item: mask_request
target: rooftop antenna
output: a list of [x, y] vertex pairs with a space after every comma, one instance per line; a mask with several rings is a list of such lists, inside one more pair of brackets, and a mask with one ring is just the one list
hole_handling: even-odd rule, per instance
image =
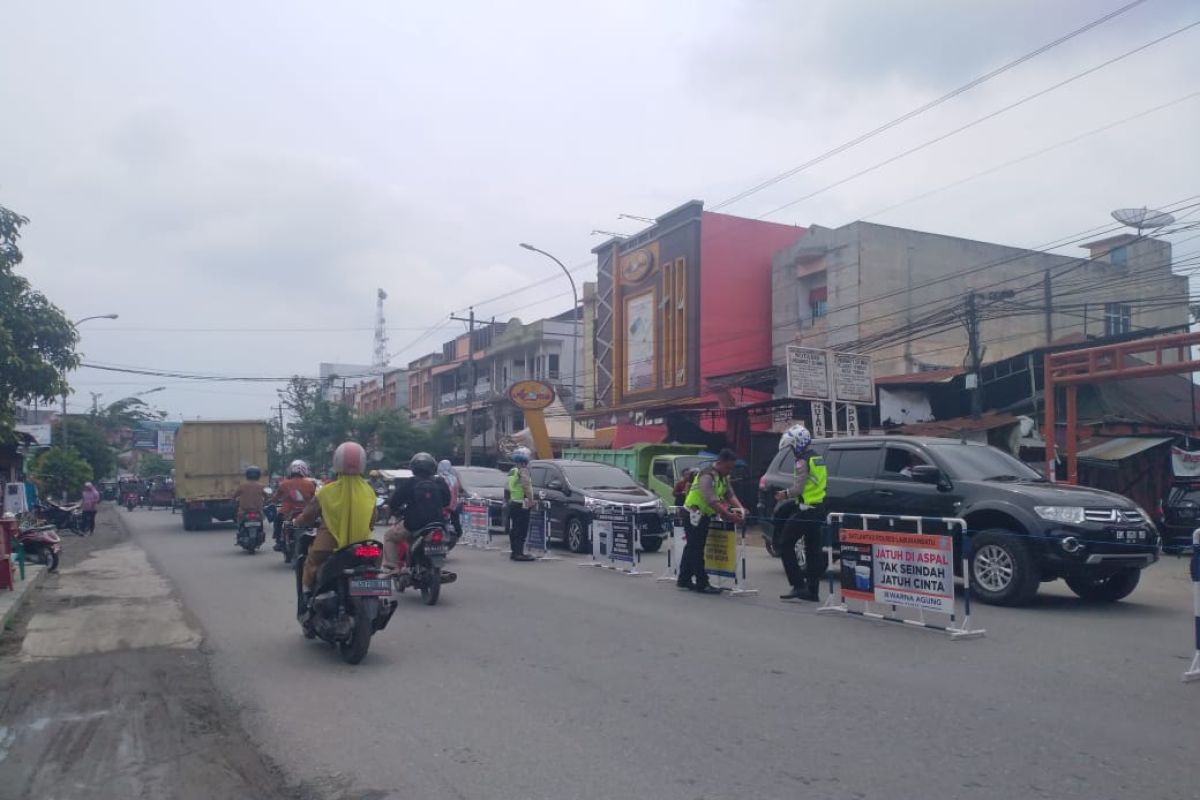
[[655, 223], [658, 221], [654, 218], [646, 217], [624, 213], [618, 215], [618, 220], [623, 219], [628, 219], [645, 223]]
[[1155, 230], [1165, 227], [1175, 222], [1175, 217], [1169, 213], [1144, 207], [1140, 208], [1121, 208], [1110, 213], [1113, 218], [1124, 225], [1137, 229], [1139, 238], [1144, 229]]
[[388, 368], [390, 361], [390, 356], [388, 352], [388, 339], [383, 305], [388, 296], [384, 289], [380, 288], [377, 291], [376, 317], [375, 324], [373, 370], [382, 375]]

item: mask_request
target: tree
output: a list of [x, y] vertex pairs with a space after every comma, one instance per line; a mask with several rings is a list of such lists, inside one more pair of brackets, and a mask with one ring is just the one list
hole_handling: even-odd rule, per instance
[[139, 460], [137, 467], [137, 475], [142, 478], [149, 478], [161, 476], [169, 476], [174, 468], [174, 464], [156, 453], [148, 453]]
[[40, 454], [33, 460], [29, 475], [39, 484], [42, 494], [48, 496], [56, 496], [64, 494], [72, 498], [79, 495], [85, 482], [92, 480], [93, 476], [91, 467], [74, 448], [51, 447]]
[[66, 372], [78, 366], [80, 360], [74, 350], [78, 338], [74, 327], [59, 308], [32, 287], [27, 279], [15, 273], [15, 268], [24, 260], [18, 245], [21, 227], [28, 223], [28, 219], [0, 205], [0, 442], [12, 439], [16, 403], [37, 400], [48, 403], [67, 392]]
[[111, 441], [123, 441], [129, 437], [131, 431], [144, 422], [156, 422], [165, 418], [166, 413], [155, 409], [137, 397], [126, 397], [109, 404], [90, 416], [94, 423], [105, 432]]
[[[116, 453], [108, 443], [103, 433], [85, 418], [68, 417], [66, 421], [68, 444], [90, 465], [94, 478], [103, 479], [115, 475], [117, 466]], [[52, 427], [52, 443], [61, 446], [62, 422]]]

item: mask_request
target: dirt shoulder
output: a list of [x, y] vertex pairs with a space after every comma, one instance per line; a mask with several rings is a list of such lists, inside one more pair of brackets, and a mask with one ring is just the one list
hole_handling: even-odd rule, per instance
[[238, 722], [237, 714], [216, 688], [200, 645], [201, 635], [189, 621], [168, 586], [121, 527], [114, 512], [102, 512], [95, 537], [66, 539], [61, 571], [38, 586], [9, 633], [0, 640], [0, 684], [6, 687], [0, 713], [0, 800], [40, 798], [106, 800], [153, 798], [157, 800], [259, 800], [281, 800], [300, 796], [259, 753]]

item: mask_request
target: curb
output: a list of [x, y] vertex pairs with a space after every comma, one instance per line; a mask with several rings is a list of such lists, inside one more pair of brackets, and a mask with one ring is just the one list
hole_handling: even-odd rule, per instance
[[0, 601], [5, 601], [11, 598], [11, 602], [6, 604], [0, 603], [6, 606], [0, 614], [0, 633], [6, 630], [10, 622], [19, 611], [28, 594], [37, 584], [46, 573], [46, 567], [42, 565], [32, 565], [26, 564], [26, 580], [16, 582], [16, 587], [13, 591], [0, 594]]

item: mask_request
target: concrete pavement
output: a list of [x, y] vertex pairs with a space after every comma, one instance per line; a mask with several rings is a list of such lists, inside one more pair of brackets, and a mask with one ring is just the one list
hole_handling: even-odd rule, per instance
[[[138, 511], [124, 518], [205, 632], [218, 684], [233, 696], [253, 737], [299, 786], [319, 796], [510, 798], [874, 798], [933, 796], [964, 798], [1197, 798], [1193, 737], [1200, 693], [1178, 681], [1191, 653], [1190, 593], [1185, 562], [1170, 559], [1154, 568], [1129, 602], [1090, 607], [1060, 588], [1049, 588], [1037, 608], [978, 608], [977, 621], [990, 631], [984, 640], [954, 642], [929, 632], [815, 614], [812, 605], [785, 605], [774, 598], [785, 587], [777, 562], [751, 549], [751, 579], [763, 592], [756, 598], [704, 597], [641, 578], [578, 568], [574, 559], [516, 565], [497, 553], [455, 551], [451, 561], [460, 578], [433, 609], [408, 596], [361, 666], [346, 666], [328, 646], [303, 640], [293, 617], [291, 571], [274, 552], [246, 555], [234, 547], [232, 529], [187, 533], [170, 513]], [[656, 572], [665, 564], [661, 555], [646, 559]]]
[[[37, 584], [45, 573], [45, 565], [25, 564], [25, 578], [21, 579], [14, 570], [14, 587], [12, 591], [0, 590], [0, 631], [8, 627], [10, 623]], [[0, 568], [9, 568], [8, 562], [2, 562]]]

